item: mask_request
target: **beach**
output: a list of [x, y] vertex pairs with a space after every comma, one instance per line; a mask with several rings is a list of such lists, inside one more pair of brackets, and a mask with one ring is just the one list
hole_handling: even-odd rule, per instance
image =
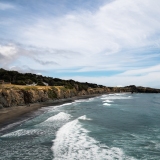
[[0, 129], [6, 126], [22, 119], [25, 119], [26, 117], [30, 117], [30, 114], [39, 109], [43, 107], [54, 106], [61, 105], [65, 103], [69, 103], [79, 99], [85, 99], [94, 97], [102, 95], [100, 94], [92, 94], [94, 95], [89, 95], [77, 96], [70, 98], [54, 100], [50, 100], [45, 102], [32, 103], [28, 105], [18, 106], [6, 108], [0, 109]]

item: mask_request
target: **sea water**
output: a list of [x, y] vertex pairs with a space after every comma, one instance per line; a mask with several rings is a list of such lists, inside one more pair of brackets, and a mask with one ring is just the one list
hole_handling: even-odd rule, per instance
[[20, 123], [11, 129], [3, 128], [0, 133], [0, 159], [3, 160], [75, 160], [137, 160], [135, 159], [144, 160], [160, 160], [160, 94], [134, 94], [126, 93], [128, 94], [121, 93], [123, 94], [108, 94], [93, 98], [82, 100], [78, 100], [74, 102], [54, 107], [50, 106], [50, 107], [43, 108], [44, 112], [37, 116], [24, 122]]

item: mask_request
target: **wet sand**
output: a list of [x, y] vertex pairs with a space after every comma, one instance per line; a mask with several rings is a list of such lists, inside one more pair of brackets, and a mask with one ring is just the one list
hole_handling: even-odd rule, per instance
[[29, 117], [28, 113], [29, 114], [30, 114], [39, 109], [42, 107], [46, 107], [53, 106], [61, 105], [65, 103], [74, 102], [75, 100], [82, 99], [93, 98], [91, 97], [101, 96], [101, 94], [92, 94], [94, 95], [90, 95], [78, 96], [70, 98], [55, 100], [54, 101], [52, 100], [46, 101], [48, 102], [33, 103], [29, 105], [19, 106], [7, 108], [0, 109], [0, 129], [21, 119], [23, 119], [28, 116]]

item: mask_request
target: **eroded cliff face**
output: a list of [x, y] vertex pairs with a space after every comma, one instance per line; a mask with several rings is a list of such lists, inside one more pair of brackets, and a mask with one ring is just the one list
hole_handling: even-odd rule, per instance
[[1, 109], [3, 107], [9, 107], [23, 105], [31, 103], [39, 102], [43, 102], [49, 100], [47, 92], [43, 90], [21, 90], [7, 89], [3, 89], [1, 90], [0, 91], [0, 105]]
[[18, 89], [6, 88], [0, 89], [0, 108], [6, 107], [10, 107], [24, 105], [32, 103], [40, 102], [44, 102], [50, 100], [62, 99], [66, 98], [70, 98], [75, 96], [79, 96], [97, 94], [102, 94], [114, 92], [122, 92], [149, 93], [160, 93], [160, 89], [155, 89], [142, 87], [138, 87], [131, 85], [133, 86], [121, 87], [113, 87], [93, 88], [88, 88], [87, 90], [83, 90], [79, 91], [75, 88], [71, 89], [67, 89], [64, 87], [52, 87], [45, 89], [28, 88], [26, 89]]
[[108, 92], [108, 90], [99, 88], [92, 89], [90, 88], [87, 90], [78, 91], [74, 88], [75, 89], [66, 89], [63, 87], [57, 88], [53, 87], [49, 89], [10, 89], [0, 89], [0, 108], [6, 107], [10, 107], [24, 105], [32, 103], [40, 102], [44, 102], [52, 99], [53, 100], [60, 99], [69, 98], [77, 96], [89, 95], [94, 94], [100, 94]]

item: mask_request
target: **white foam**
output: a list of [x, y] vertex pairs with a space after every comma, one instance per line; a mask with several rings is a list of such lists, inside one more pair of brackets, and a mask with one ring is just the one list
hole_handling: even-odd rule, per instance
[[127, 93], [117, 93], [114, 95], [120, 95], [118, 96], [129, 94]]
[[80, 103], [83, 102], [87, 102], [89, 100], [87, 99], [84, 99], [80, 100], [76, 100], [74, 101]]
[[43, 131], [36, 129], [32, 129], [28, 130], [24, 129], [20, 129], [20, 130], [15, 131], [4, 135], [0, 137], [15, 137], [26, 136], [35, 135], [39, 135], [43, 133]]
[[96, 98], [89, 98], [89, 101], [92, 101]]
[[37, 126], [54, 127], [52, 126], [57, 127], [59, 127], [63, 125], [67, 121], [71, 118], [71, 115], [63, 112], [61, 112], [57, 114], [53, 116], [52, 116], [46, 120], [42, 122], [41, 123], [36, 125]]
[[99, 97], [104, 97], [108, 95], [109, 94], [105, 94]]
[[84, 99], [76, 100], [74, 101], [80, 103], [83, 102], [90, 102], [94, 100], [96, 98], [88, 98], [90, 99]]
[[21, 124], [26, 121], [30, 119], [31, 118], [27, 118], [27, 119], [13, 123], [10, 124], [5, 127], [4, 126], [1, 130], [0, 128], [0, 131], [3, 131], [14, 127]]
[[53, 116], [49, 118], [44, 122], [47, 122], [58, 121], [69, 120], [71, 117], [71, 115], [63, 112], [62, 112], [58, 113], [58, 114]]
[[75, 100], [75, 102], [79, 103], [87, 101], [85, 100]]
[[103, 105], [110, 106], [112, 105], [108, 103], [103, 103]]
[[100, 98], [103, 99], [113, 99], [111, 100], [116, 99], [132, 99], [132, 97], [119, 96], [107, 96], [109, 97]]
[[88, 116], [85, 115], [80, 117], [77, 119], [86, 120], [93, 120], [91, 119], [86, 117]]
[[65, 103], [61, 105], [54, 106], [46, 107], [49, 108], [48, 112], [55, 112], [55, 108], [56, 110], [60, 110], [60, 107], [71, 105], [75, 103], [76, 102], [71, 102], [73, 103]]
[[106, 100], [102, 102], [109, 102], [109, 103], [114, 101], [109, 100]]
[[103, 99], [105, 100], [116, 99], [130, 99], [133, 97], [131, 96], [127, 93], [116, 93], [114, 94], [110, 94], [105, 96], [100, 99], [104, 100]]
[[74, 102], [70, 103], [65, 103], [59, 106], [65, 106], [73, 104]]
[[59, 129], [59, 130], [56, 135], [56, 139], [52, 142], [54, 142], [52, 148], [51, 148], [54, 154], [54, 160], [102, 160], [102, 159], [109, 160], [117, 159], [119, 160], [128, 159], [132, 159], [126, 156], [120, 148], [114, 148], [116, 147], [110, 148], [105, 145], [101, 145], [99, 142], [92, 138], [88, 136], [88, 130], [84, 129], [82, 125], [79, 121], [78, 119], [77, 119], [70, 122], [69, 122]]

